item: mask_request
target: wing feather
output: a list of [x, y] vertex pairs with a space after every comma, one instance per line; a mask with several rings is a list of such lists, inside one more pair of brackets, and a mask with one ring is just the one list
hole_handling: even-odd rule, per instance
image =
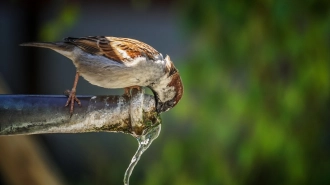
[[159, 52], [149, 45], [144, 43], [137, 40], [126, 38], [111, 37], [97, 36], [91, 36], [78, 38], [69, 37], [65, 39], [65, 42], [72, 44], [78, 47], [88, 53], [95, 55], [101, 55], [118, 62], [128, 62], [133, 60], [134, 58], [144, 56], [150, 59], [155, 59], [156, 56], [159, 55]]

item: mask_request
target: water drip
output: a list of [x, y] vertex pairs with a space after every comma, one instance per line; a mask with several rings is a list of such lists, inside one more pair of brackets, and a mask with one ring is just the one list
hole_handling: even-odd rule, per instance
[[131, 175], [134, 168], [138, 162], [142, 155], [149, 147], [154, 140], [158, 137], [161, 130], [161, 124], [158, 124], [158, 125], [151, 127], [145, 131], [142, 135], [136, 137], [137, 140], [139, 145], [137, 150], [133, 157], [132, 158], [131, 162], [128, 167], [125, 173], [124, 178], [124, 185], [129, 185], [129, 179]]

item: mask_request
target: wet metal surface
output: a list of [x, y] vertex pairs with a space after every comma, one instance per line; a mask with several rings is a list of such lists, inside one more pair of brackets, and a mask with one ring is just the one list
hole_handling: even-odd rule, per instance
[[74, 112], [70, 119], [69, 108], [64, 106], [67, 100], [67, 96], [53, 95], [0, 95], [0, 135], [34, 134], [51, 133], [70, 133], [93, 132], [121, 132], [135, 136], [141, 135], [143, 130], [160, 123], [160, 118], [155, 111], [155, 104], [154, 97], [140, 92], [134, 91], [131, 98], [124, 96], [78, 96], [82, 106], [75, 105]]

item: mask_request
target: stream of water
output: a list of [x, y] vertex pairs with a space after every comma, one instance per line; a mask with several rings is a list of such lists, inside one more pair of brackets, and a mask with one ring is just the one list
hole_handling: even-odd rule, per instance
[[139, 145], [137, 150], [133, 157], [132, 158], [131, 162], [128, 167], [125, 173], [124, 178], [124, 185], [129, 185], [129, 179], [131, 175], [134, 168], [138, 162], [141, 156], [148, 148], [154, 140], [158, 137], [161, 130], [161, 124], [157, 124], [159, 125], [152, 127], [145, 131], [145, 133], [140, 136], [136, 137], [137, 140]]

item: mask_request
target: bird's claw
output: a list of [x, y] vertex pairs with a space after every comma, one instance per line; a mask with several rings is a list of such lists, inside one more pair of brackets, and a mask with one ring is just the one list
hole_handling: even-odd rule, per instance
[[69, 96], [67, 101], [65, 105], [67, 107], [70, 103], [70, 117], [71, 117], [73, 113], [74, 107], [75, 102], [77, 102], [78, 105], [81, 106], [81, 102], [80, 101], [76, 96], [76, 91], [74, 90], [70, 91], [68, 89], [65, 93], [69, 95], [67, 96]]
[[128, 88], [125, 88], [124, 91], [124, 96], [127, 96], [129, 99], [131, 96], [131, 94], [130, 90], [132, 89]]
[[131, 90], [134, 89], [138, 89], [136, 90], [141, 91], [141, 87], [139, 86], [130, 86], [132, 87], [128, 87], [124, 88], [124, 96], [127, 96], [129, 99], [132, 95], [131, 94]]

